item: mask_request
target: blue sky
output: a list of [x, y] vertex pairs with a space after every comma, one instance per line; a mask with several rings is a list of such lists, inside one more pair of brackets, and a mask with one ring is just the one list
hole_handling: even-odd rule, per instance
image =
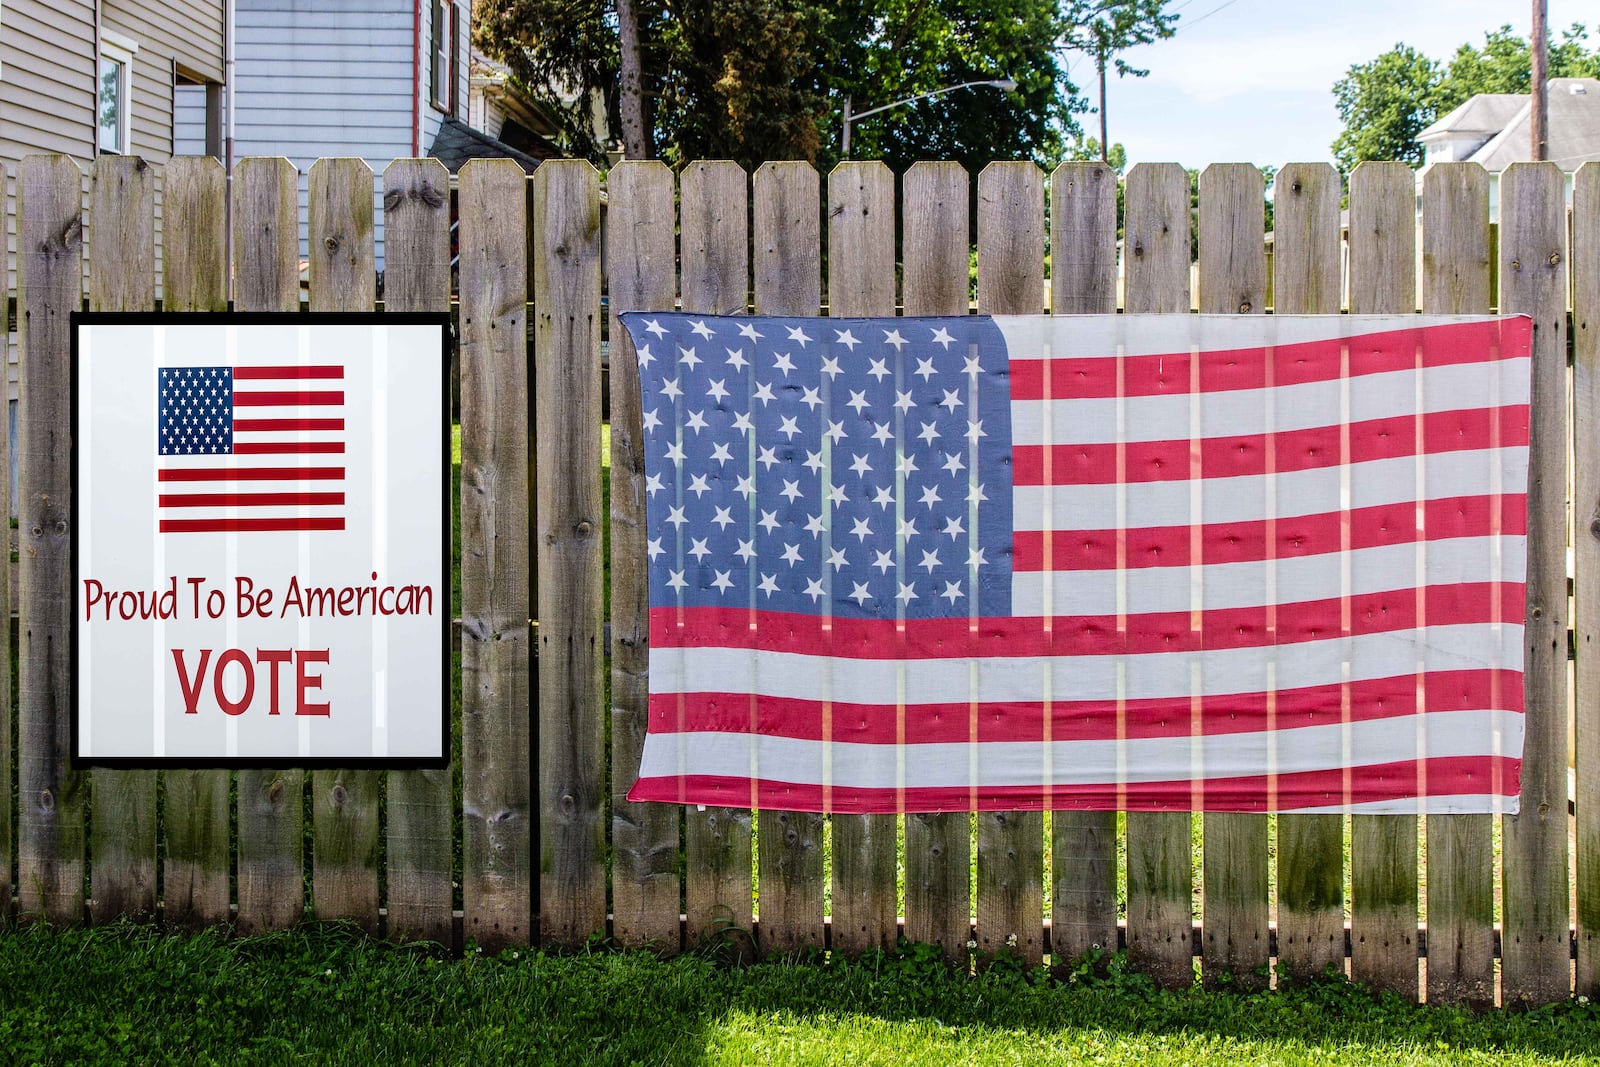
[[[1174, 0], [1181, 18], [1175, 38], [1128, 52], [1127, 62], [1152, 71], [1146, 79], [1108, 77], [1110, 141], [1125, 144], [1130, 162], [1175, 161], [1193, 167], [1229, 160], [1266, 164], [1331, 159], [1330, 144], [1341, 130], [1331, 88], [1351, 65], [1367, 61], [1402, 41], [1437, 59], [1447, 58], [1463, 42], [1482, 43], [1484, 32], [1508, 22], [1525, 37], [1531, 23], [1531, 3], [1527, 0], [1347, 0], [1335, 3], [1308, 3], [1303, 0]], [[1600, 5], [1590, 0], [1548, 0], [1550, 26], [1558, 30], [1580, 20], [1590, 28], [1590, 48], [1599, 43]], [[1072, 79], [1097, 103], [1094, 69], [1087, 57], [1070, 56]], [[1085, 130], [1098, 137], [1098, 115], [1084, 116]]]

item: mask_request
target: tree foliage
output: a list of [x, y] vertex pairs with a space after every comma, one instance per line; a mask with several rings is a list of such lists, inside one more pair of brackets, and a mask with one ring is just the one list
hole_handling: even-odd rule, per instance
[[[1438, 119], [1478, 93], [1529, 93], [1531, 82], [1530, 44], [1507, 25], [1485, 34], [1483, 47], [1463, 43], [1448, 62], [1435, 61], [1403, 42], [1364, 64], [1353, 65], [1333, 90], [1343, 129], [1332, 145], [1336, 161], [1347, 172], [1364, 160], [1401, 160], [1416, 166], [1423, 162], [1423, 150], [1416, 136]], [[1549, 45], [1549, 72], [1551, 77], [1600, 77], [1600, 49], [1589, 51], [1585, 26], [1576, 23]]]
[[[852, 125], [853, 156], [884, 159], [897, 169], [922, 158], [958, 159], [974, 169], [994, 158], [1031, 158], [1046, 166], [1060, 160], [1088, 104], [1058, 62], [1064, 51], [1082, 48], [1086, 29], [1098, 19], [1132, 42], [1142, 40], [1140, 26], [1154, 18], [1161, 27], [1171, 26], [1163, 0], [694, 0], [634, 0], [629, 6], [638, 25], [645, 120], [663, 157], [675, 164], [691, 158], [729, 158], [751, 166], [768, 159], [801, 158], [829, 166], [837, 157], [845, 97], [857, 112], [966, 81], [1013, 79], [1015, 93], [976, 87], [895, 108]], [[566, 118], [565, 148], [599, 160], [605, 148], [591, 133], [581, 108], [560, 103], [591, 91], [603, 99], [613, 129], [619, 129], [618, 22], [615, 0], [583, 5], [567, 0], [480, 0], [475, 12], [475, 41], [486, 54], [508, 64], [523, 90]]]

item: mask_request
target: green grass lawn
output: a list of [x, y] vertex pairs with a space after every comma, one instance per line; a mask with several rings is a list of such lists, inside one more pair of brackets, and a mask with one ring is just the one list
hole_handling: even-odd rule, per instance
[[0, 1054], [5, 1062], [450, 1063], [547, 1062], [565, 1064], [1031, 1064], [1035, 1063], [1184, 1064], [1501, 1063], [1600, 1062], [1600, 1010], [1575, 1002], [1520, 1015], [1412, 1008], [1340, 981], [1293, 991], [1246, 996], [1224, 993], [1161, 994], [1114, 962], [1104, 978], [1056, 981], [1003, 965], [975, 979], [912, 953], [855, 963], [762, 964], [738, 970], [699, 956], [662, 961], [643, 954], [600, 952], [557, 958], [528, 952], [456, 960], [367, 940], [336, 928], [230, 941], [215, 935], [169, 936], [150, 929], [121, 926], [55, 933], [34, 926], [0, 934]]

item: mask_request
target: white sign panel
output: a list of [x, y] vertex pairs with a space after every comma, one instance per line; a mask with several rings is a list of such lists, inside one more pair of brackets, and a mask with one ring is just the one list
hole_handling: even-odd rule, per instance
[[448, 758], [450, 648], [448, 322], [445, 315], [101, 315], [74, 315], [74, 523], [75, 757], [80, 764], [112, 766], [441, 766]]

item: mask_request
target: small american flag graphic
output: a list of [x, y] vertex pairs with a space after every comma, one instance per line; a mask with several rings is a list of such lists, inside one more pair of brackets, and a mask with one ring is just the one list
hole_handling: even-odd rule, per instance
[[345, 529], [345, 371], [342, 365], [159, 367], [157, 387], [158, 520], [161, 533], [324, 531]]

